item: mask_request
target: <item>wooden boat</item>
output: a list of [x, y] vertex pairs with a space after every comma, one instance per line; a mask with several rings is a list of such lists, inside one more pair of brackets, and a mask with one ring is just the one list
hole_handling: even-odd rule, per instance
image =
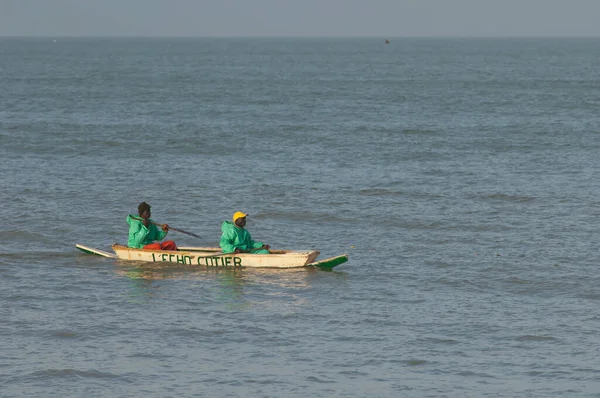
[[174, 251], [137, 249], [117, 244], [112, 245], [114, 254], [77, 243], [76, 248], [86, 253], [125, 260], [149, 262], [164, 262], [182, 265], [217, 267], [244, 267], [267, 268], [284, 268], [315, 267], [330, 269], [349, 260], [346, 254], [318, 261], [316, 261], [320, 251], [270, 250], [271, 254], [231, 253], [225, 255], [220, 248], [202, 247], [181, 247]]

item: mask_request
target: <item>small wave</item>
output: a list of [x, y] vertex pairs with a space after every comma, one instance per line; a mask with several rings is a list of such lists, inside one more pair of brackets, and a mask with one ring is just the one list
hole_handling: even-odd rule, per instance
[[442, 344], [446, 344], [451, 345], [459, 344], [460, 342], [456, 340], [452, 339], [432, 338], [427, 338], [426, 340], [430, 342]]
[[[113, 148], [119, 147], [123, 147], [131, 145], [129, 142], [110, 139], [85, 139], [85, 140], [77, 138], [72, 141], [73, 146], [79, 146], [92, 147], [97, 149], [103, 147], [103, 146]], [[75, 147], [70, 149], [76, 149]]]
[[426, 360], [416, 359], [411, 359], [402, 361], [404, 363], [408, 366], [420, 366], [426, 364], [427, 362]]
[[533, 283], [527, 280], [524, 280], [517, 277], [511, 277], [506, 280], [509, 283], [523, 285], [528, 284], [530, 284]]
[[237, 153], [243, 150], [238, 146], [228, 146], [222, 141], [216, 141], [209, 138], [203, 139], [198, 138], [198, 139], [179, 140], [173, 139], [168, 139], [164, 150], [180, 155], [185, 154], [210, 155], [224, 155]]
[[469, 377], [475, 377], [482, 378], [480, 377], [489, 378], [494, 378], [496, 377], [490, 374], [477, 372], [469, 371], [463, 371], [458, 373], [460, 376]]
[[22, 377], [23, 379], [30, 380], [47, 380], [55, 378], [66, 378], [89, 379], [119, 379], [122, 377], [111, 373], [96, 371], [98, 370], [91, 370], [85, 371], [67, 368], [68, 369], [50, 369], [34, 372]]
[[[577, 368], [573, 370], [576, 372], [586, 372], [600, 374], [600, 369], [588, 368]], [[579, 354], [581, 355], [586, 354], [585, 352], [580, 352]], [[573, 353], [573, 355], [576, 355], [578, 353]]]
[[483, 195], [482, 194], [481, 198], [488, 200], [502, 201], [513, 202], [519, 202], [524, 203], [536, 200], [538, 198], [528, 196], [516, 195], [505, 194], [499, 193]]
[[404, 192], [391, 190], [383, 188], [370, 188], [368, 189], [363, 189], [358, 192], [359, 196], [378, 197], [397, 197], [404, 196], [410, 199], [439, 199], [444, 197], [438, 194], [431, 193], [425, 192]]
[[551, 336], [528, 335], [523, 335], [516, 338], [517, 341], [552, 341], [557, 340], [557, 339]]
[[245, 380], [246, 383], [250, 383], [262, 385], [282, 384], [287, 384], [287, 382], [285, 381], [280, 380], [271, 378], [263, 380], [253, 379], [249, 379]]
[[338, 374], [348, 376], [368, 376], [369, 374], [364, 372], [360, 372], [355, 370], [350, 370], [352, 371], [342, 371], [338, 372]]
[[384, 189], [364, 189], [359, 191], [359, 195], [364, 196], [372, 196], [376, 197], [387, 196], [400, 196], [404, 194], [401, 192], [392, 191]]
[[33, 249], [29, 250], [24, 250], [20, 249], [17, 251], [0, 251], [0, 258], [9, 259], [20, 260], [24, 259], [33, 260], [41, 259], [42, 260], [56, 259], [65, 258], [65, 259], [73, 257], [73, 252], [69, 250], [51, 251], [37, 250]]
[[30, 155], [75, 155], [79, 156], [84, 155], [98, 153], [103, 149], [108, 148], [112, 150], [116, 147], [125, 147], [128, 143], [110, 140], [75, 140], [66, 145], [62, 145], [57, 148], [50, 145], [44, 144], [43, 145], [31, 143], [22, 145], [15, 149], [14, 153]]
[[[424, 170], [423, 171], [423, 175], [430, 176], [444, 177], [445, 176], [453, 176], [459, 174], [456, 170], [440, 168], [432, 168]], [[459, 173], [463, 175], [470, 174], [472, 175], [474, 173], [469, 173], [461, 172]]]
[[0, 239], [4, 242], [8, 240], [22, 240], [20, 239], [29, 240], [37, 240], [43, 238], [43, 235], [36, 233], [23, 230], [2, 230], [0, 233]]
[[167, 360], [171, 356], [169, 355], [157, 353], [154, 351], [151, 353], [147, 353], [143, 352], [127, 355], [124, 357], [131, 358], [140, 358], [159, 359], [163, 359]]
[[[534, 371], [529, 371], [525, 373], [526, 375], [530, 376], [539, 377], [543, 377], [555, 380], [555, 379], [564, 377], [564, 376], [573, 374], [569, 371], [550, 371], [542, 370], [538, 371], [532, 370]], [[566, 396], [576, 396], [574, 395], [563, 395]], [[563, 393], [569, 392], [567, 391], [563, 391]]]
[[326, 380], [322, 378], [319, 378], [315, 376], [310, 376], [306, 378], [307, 381], [319, 383], [336, 383], [336, 381], [332, 380]]
[[578, 297], [588, 300], [600, 300], [600, 294], [590, 293], [585, 293], [577, 295], [580, 296]]
[[397, 227], [403, 228], [411, 230], [428, 230], [437, 229], [443, 226], [443, 223], [439, 221], [424, 222], [416, 221], [398, 221], [396, 224]]
[[402, 134], [411, 135], [435, 135], [438, 133], [437, 132], [433, 130], [423, 129], [404, 129], [403, 131], [402, 129]]
[[354, 222], [355, 220], [350, 218], [342, 217], [337, 216], [329, 213], [297, 212], [263, 212], [255, 218], [259, 219], [264, 218], [268, 218], [276, 220], [297, 221], [326, 222]]
[[76, 338], [79, 336], [74, 332], [73, 332], [65, 330], [55, 330], [51, 332], [52, 336], [61, 339], [69, 339]]
[[437, 281], [441, 284], [451, 286], [461, 286], [465, 285], [477, 287], [477, 285], [472, 282], [473, 281], [467, 280], [462, 280], [458, 279], [452, 280], [448, 278], [444, 277], [440, 279]]
[[411, 300], [398, 300], [397, 303], [406, 304], [417, 304], [421, 303], [426, 302], [426, 299], [415, 299]]

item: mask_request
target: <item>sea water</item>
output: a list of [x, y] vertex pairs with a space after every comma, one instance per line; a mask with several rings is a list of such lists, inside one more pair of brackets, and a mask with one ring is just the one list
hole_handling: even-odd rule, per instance
[[[600, 39], [390, 39], [262, 39], [0, 38], [0, 396], [13, 397], [194, 397], [600, 397], [600, 288], [599, 265]], [[77, 252], [76, 242], [110, 251], [110, 244], [127, 242], [126, 214], [135, 214], [142, 200], [152, 205], [153, 220], [200, 235], [201, 239], [171, 231], [168, 236], [182, 246], [218, 246], [221, 223], [237, 211], [249, 212], [247, 228], [255, 239], [278, 249], [319, 249], [322, 259], [347, 252], [350, 261], [328, 272], [311, 269], [273, 270], [198, 267], [117, 261]]]

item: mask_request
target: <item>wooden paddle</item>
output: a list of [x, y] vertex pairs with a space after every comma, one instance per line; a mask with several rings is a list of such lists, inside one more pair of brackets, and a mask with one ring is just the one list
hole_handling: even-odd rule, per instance
[[[201, 239], [202, 239], [199, 235], [189, 232], [179, 229], [169, 226], [169, 230], [172, 230], [185, 234]], [[151, 221], [149, 222], [151, 223], [162, 228], [165, 224], [155, 223], [157, 222]], [[132, 218], [140, 221], [144, 221], [144, 219], [143, 218], [133, 217]]]

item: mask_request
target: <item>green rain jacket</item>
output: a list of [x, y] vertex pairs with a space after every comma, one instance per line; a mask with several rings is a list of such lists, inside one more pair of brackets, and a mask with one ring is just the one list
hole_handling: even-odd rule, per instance
[[[224, 221], [221, 228], [222, 234], [220, 241], [220, 246], [224, 253], [230, 253], [234, 252], [236, 248], [243, 250], [255, 249], [263, 246], [263, 242], [255, 242], [251, 237], [250, 233], [244, 228], [240, 228], [230, 221]], [[251, 253], [260, 254], [268, 254], [269, 250], [255, 250]]]
[[133, 217], [141, 218], [133, 215], [128, 215], [126, 220], [129, 225], [128, 247], [133, 248], [143, 248], [144, 246], [163, 239], [167, 234], [167, 232], [158, 229], [156, 225], [151, 223], [148, 227], [144, 226], [142, 222]]

